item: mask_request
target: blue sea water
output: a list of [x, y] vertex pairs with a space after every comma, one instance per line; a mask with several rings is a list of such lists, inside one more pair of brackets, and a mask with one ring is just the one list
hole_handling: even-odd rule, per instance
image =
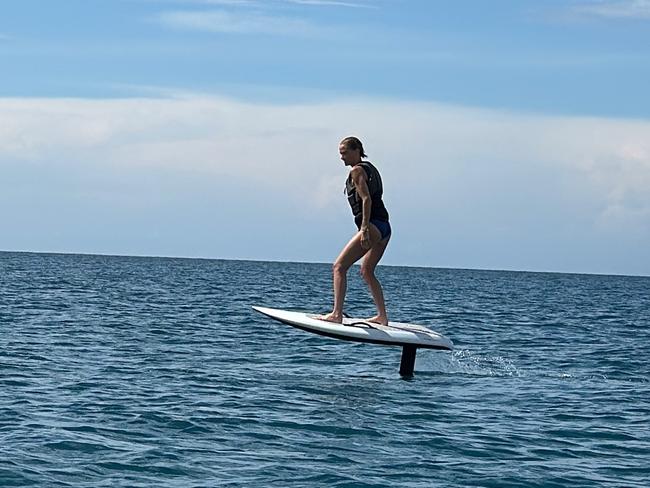
[[[392, 319], [425, 324], [455, 340], [455, 352], [419, 350], [415, 376], [407, 381], [399, 377], [400, 348], [339, 341], [309, 334], [270, 320], [250, 310], [254, 304], [324, 312], [331, 306], [330, 265], [313, 264], [13, 253], [0, 253], [0, 486], [105, 487], [321, 486], [344, 487], [650, 487], [650, 278], [395, 267], [379, 267]], [[346, 311], [358, 316], [374, 313], [368, 294], [356, 272], [351, 274]]]

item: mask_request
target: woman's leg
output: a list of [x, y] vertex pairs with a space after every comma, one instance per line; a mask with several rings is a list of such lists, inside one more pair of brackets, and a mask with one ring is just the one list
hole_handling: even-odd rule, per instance
[[[388, 320], [382, 288], [380, 283], [375, 276], [375, 268], [383, 255], [390, 239], [390, 235], [387, 238], [376, 243], [365, 256], [360, 271], [363, 278], [369, 286], [372, 296], [377, 308], [378, 315], [370, 319], [370, 321], [386, 325], [388, 324]], [[375, 226], [371, 224], [372, 228]], [[379, 232], [375, 227], [378, 234]]]
[[[324, 320], [341, 323], [343, 316], [343, 308], [347, 285], [347, 272], [352, 265], [367, 253], [369, 249], [364, 249], [361, 245], [361, 233], [357, 232], [344, 248], [334, 263], [332, 268], [333, 276], [334, 298], [334, 307], [331, 313], [320, 317]], [[370, 228], [370, 251], [372, 251], [373, 245], [377, 245], [380, 238], [380, 233], [373, 225]]]

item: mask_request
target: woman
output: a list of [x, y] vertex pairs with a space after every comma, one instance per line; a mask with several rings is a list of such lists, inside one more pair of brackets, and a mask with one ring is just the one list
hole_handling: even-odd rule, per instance
[[382, 288], [375, 275], [375, 269], [387, 246], [391, 235], [388, 213], [382, 201], [383, 188], [380, 174], [373, 164], [361, 159], [367, 157], [360, 140], [355, 137], [347, 137], [339, 143], [339, 153], [344, 164], [351, 167], [346, 184], [346, 191], [356, 224], [359, 230], [343, 249], [333, 265], [334, 305], [332, 313], [320, 317], [324, 320], [341, 323], [343, 316], [343, 307], [347, 284], [347, 271], [356, 261], [365, 256], [361, 268], [361, 275], [368, 285], [379, 313], [368, 321], [388, 325], [388, 321]]

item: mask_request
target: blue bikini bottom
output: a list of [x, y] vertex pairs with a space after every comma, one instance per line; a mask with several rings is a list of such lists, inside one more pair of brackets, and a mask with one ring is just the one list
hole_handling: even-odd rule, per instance
[[389, 237], [391, 234], [391, 227], [389, 222], [381, 220], [375, 219], [371, 219], [370, 222], [372, 224], [380, 231], [382, 241]]

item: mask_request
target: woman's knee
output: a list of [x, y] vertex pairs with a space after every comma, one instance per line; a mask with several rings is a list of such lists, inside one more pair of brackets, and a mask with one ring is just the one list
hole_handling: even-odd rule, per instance
[[346, 274], [349, 268], [343, 263], [339, 261], [335, 261], [332, 266], [332, 270], [333, 274]]

